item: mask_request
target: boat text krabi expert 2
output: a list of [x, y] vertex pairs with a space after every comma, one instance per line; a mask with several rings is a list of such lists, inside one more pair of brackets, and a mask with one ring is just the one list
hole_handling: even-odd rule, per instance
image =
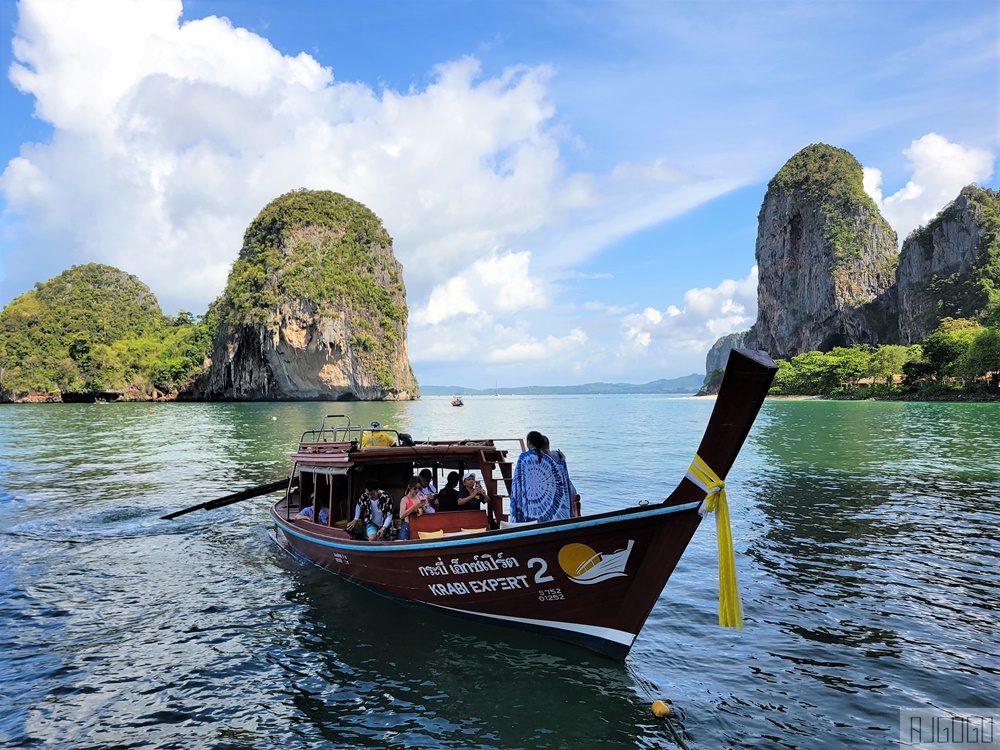
[[[522, 629], [575, 643], [616, 659], [625, 658], [705, 513], [716, 512], [720, 555], [720, 623], [738, 627], [743, 623], [736, 583], [724, 481], [758, 413], [777, 369], [766, 352], [733, 350], [713, 412], [689, 471], [666, 500], [588, 516], [581, 515], [578, 499], [568, 519], [510, 525], [504, 513], [503, 500], [511, 493], [513, 468], [505, 444], [522, 452], [524, 445], [519, 439], [450, 440], [419, 442], [380, 426], [323, 426], [302, 435], [285, 495], [270, 509], [277, 541], [293, 555], [390, 597], [426, 605], [464, 617]], [[410, 518], [411, 538], [406, 541], [372, 541], [357, 538], [345, 528], [368, 481], [375, 478], [397, 506], [410, 478], [427, 468], [440, 480], [443, 472], [478, 473], [490, 498], [485, 510], [428, 513]], [[297, 516], [301, 508], [314, 507], [314, 520]]]

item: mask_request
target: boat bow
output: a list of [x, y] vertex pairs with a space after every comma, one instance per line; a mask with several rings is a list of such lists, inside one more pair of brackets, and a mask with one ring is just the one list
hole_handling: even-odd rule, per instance
[[[625, 658], [699, 524], [702, 506], [724, 507], [723, 483], [754, 422], [777, 368], [764, 352], [733, 350], [721, 388], [696, 458], [702, 474], [689, 473], [664, 502], [581, 517], [486, 530], [486, 511], [465, 511], [478, 519], [472, 524], [452, 523], [457, 528], [419, 534], [409, 541], [358, 541], [334, 522], [351, 517], [349, 501], [359, 494], [355, 491], [368, 478], [405, 481], [424, 466], [455, 468], [477, 465], [495, 489], [509, 481], [510, 462], [493, 441], [454, 441], [382, 445], [366, 444], [363, 429], [358, 439], [324, 440], [324, 430], [303, 440], [293, 459], [308, 479], [301, 482], [301, 496], [327, 497], [331, 516], [327, 525], [295, 517], [291, 492], [270, 511], [280, 542], [296, 555], [380, 593], [466, 617], [535, 632], [576, 643], [615, 658]], [[433, 515], [438, 526], [463, 515], [463, 511]], [[494, 468], [502, 478], [491, 477]]]

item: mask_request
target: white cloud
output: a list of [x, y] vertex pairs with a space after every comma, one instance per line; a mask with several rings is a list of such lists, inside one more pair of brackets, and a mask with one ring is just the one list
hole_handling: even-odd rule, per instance
[[664, 185], [657, 182], [642, 182], [623, 194], [614, 197], [605, 195], [603, 206], [589, 208], [587, 216], [576, 217], [575, 227], [551, 241], [547, 258], [549, 262], [559, 265], [588, 259], [610, 246], [637, 232], [653, 227], [743, 186], [745, 181], [730, 178], [720, 179], [691, 180], [685, 183]]
[[591, 311], [605, 313], [611, 316], [619, 316], [627, 312], [628, 308], [621, 305], [610, 305], [599, 300], [592, 300], [583, 304], [583, 309]]
[[[753, 266], [746, 278], [738, 280], [725, 279], [717, 287], [689, 289], [684, 295], [684, 306], [667, 305], [663, 311], [647, 307], [642, 313], [626, 316], [623, 322], [625, 330], [625, 350], [632, 356], [664, 357], [669, 356], [682, 358], [703, 369], [705, 353], [720, 336], [749, 328], [756, 321], [757, 266]], [[702, 357], [700, 363], [694, 355]]]
[[541, 340], [530, 338], [494, 349], [486, 355], [486, 362], [497, 363], [556, 362], [578, 361], [580, 351], [589, 339], [582, 329], [574, 328], [565, 337], [547, 336]]
[[541, 281], [530, 276], [531, 253], [524, 252], [481, 258], [433, 288], [426, 306], [415, 308], [411, 313], [410, 322], [413, 327], [435, 326], [460, 315], [482, 315], [488, 323], [498, 313], [516, 313], [521, 311], [545, 307], [548, 301]]
[[591, 331], [605, 335], [628, 309], [619, 303], [598, 300], [575, 307], [557, 302], [564, 285], [611, 277], [602, 269], [583, 274], [573, 267], [624, 238], [683, 213], [742, 184], [737, 178], [702, 179], [660, 158], [617, 166], [603, 177], [567, 170], [560, 151], [575, 136], [556, 121], [548, 90], [553, 71], [545, 66], [513, 66], [493, 77], [483, 77], [477, 60], [467, 57], [438, 65], [430, 85], [401, 92], [341, 81], [308, 54], [282, 55], [266, 39], [214, 16], [182, 23], [178, 0], [99, 2], [22, 0], [10, 79], [35, 101], [36, 115], [54, 129], [50, 141], [25, 144], [0, 177], [0, 188], [7, 203], [5, 230], [19, 232], [0, 278], [16, 295], [75, 263], [100, 262], [123, 268], [149, 284], [168, 313], [181, 307], [198, 312], [220, 293], [249, 221], [276, 195], [300, 187], [337, 190], [366, 204], [384, 220], [403, 266], [410, 306], [410, 353], [412, 362], [448, 362], [468, 358], [470, 342], [490, 342], [475, 354], [480, 361], [511, 365], [552, 361], [560, 373], [612, 362], [614, 343], [593, 340]]
[[[182, 5], [175, 0], [97, 3], [25, 0], [20, 5], [11, 81], [35, 99], [37, 116], [55, 128], [50, 142], [26, 144], [0, 177], [9, 226], [22, 232], [14, 245], [33, 249], [6, 254], [0, 282], [21, 285], [11, 296], [75, 263], [100, 262], [120, 267], [148, 283], [168, 312], [180, 307], [200, 311], [221, 292], [248, 223], [274, 196], [301, 187], [337, 190], [368, 205], [382, 218], [395, 241], [417, 323], [438, 324], [460, 314], [515, 312], [547, 305], [542, 277], [557, 280], [576, 264], [639, 230], [646, 229], [734, 188], [736, 180], [697, 180], [658, 158], [645, 165], [623, 164], [604, 181], [616, 189], [603, 194], [594, 175], [567, 172], [560, 153], [562, 126], [555, 123], [547, 89], [551, 69], [515, 65], [494, 78], [482, 78], [477, 60], [465, 58], [435, 67], [435, 79], [424, 89], [376, 91], [362, 84], [342, 83], [307, 54], [282, 55], [265, 39], [213, 16], [180, 24]], [[530, 246], [534, 278], [527, 275], [527, 257], [516, 247]]]
[[[149, 283], [167, 310], [182, 306], [201, 310], [221, 291], [248, 222], [275, 196], [298, 187], [333, 189], [360, 200], [381, 216], [395, 239], [395, 252], [403, 263], [411, 298], [421, 303], [442, 280], [482, 260], [488, 264], [509, 241], [593, 200], [593, 185], [584, 175], [565, 175], [546, 91], [547, 67], [513, 67], [494, 78], [482, 79], [477, 61], [467, 58], [436, 67], [436, 79], [423, 90], [376, 92], [364, 85], [334, 82], [333, 73], [306, 54], [283, 56], [266, 40], [215, 16], [180, 24], [180, 2], [25, 2], [21, 6], [11, 77], [21, 91], [36, 98], [36, 114], [55, 128], [51, 142], [25, 145], [0, 178], [0, 190], [26, 233], [19, 244], [36, 248], [31, 259], [18, 253], [5, 258], [6, 276], [35, 274], [48, 266], [53, 274], [74, 263], [97, 261], [121, 267]], [[500, 283], [500, 310], [529, 306], [537, 288]], [[501, 275], [510, 269], [502, 264], [484, 270]]]
[[[715, 337], [748, 327], [755, 318], [755, 275], [686, 293], [682, 304], [649, 301], [623, 291], [642, 266], [623, 263], [610, 276], [607, 264], [585, 262], [614, 247], [626, 259], [628, 239], [752, 182], [785, 158], [782, 144], [799, 142], [804, 129], [785, 114], [804, 109], [770, 101], [746, 82], [764, 80], [745, 68], [746, 55], [733, 54], [735, 79], [712, 44], [679, 49], [657, 68], [642, 54], [625, 68], [586, 55], [586, 61], [542, 52], [532, 58], [557, 60], [561, 68], [516, 65], [486, 77], [474, 58], [453, 59], [434, 68], [430, 84], [399, 90], [342, 81], [309, 54], [283, 55], [266, 39], [214, 16], [181, 24], [180, 0], [21, 0], [10, 76], [21, 91], [35, 100], [36, 117], [54, 130], [48, 141], [24, 145], [0, 177], [7, 212], [0, 223], [0, 295], [13, 296], [75, 263], [105, 262], [136, 274], [152, 288], [166, 310], [202, 310], [221, 291], [247, 225], [269, 200], [296, 187], [337, 190], [364, 203], [383, 219], [402, 263], [410, 307], [410, 360], [434, 364], [449, 375], [456, 365], [518, 368], [523, 362], [563, 383], [567, 371], [638, 377], [634, 364], [644, 360], [648, 371], [700, 369]], [[993, 156], [929, 134], [906, 150], [914, 169], [911, 184], [882, 200], [879, 170], [866, 170], [866, 184], [900, 234], [931, 217], [966, 184], [990, 174]], [[721, 63], [710, 92], [690, 73], [706, 61]], [[842, 106], [823, 94], [821, 121], [840, 121]], [[553, 100], [601, 105], [555, 112]], [[567, 155], [578, 156], [594, 173], [570, 170]], [[770, 50], [730, 24], [725, 33]], [[719, 101], [733, 102], [732, 117], [719, 117]], [[873, 111], [864, 108], [863, 127], [872, 127]], [[646, 40], [662, 48], [662, 30]], [[685, 259], [677, 258], [676, 273], [686, 272]], [[941, 99], [920, 94], [921, 106]], [[685, 14], [670, 13], [683, 28]]]
[[419, 326], [410, 329], [409, 359], [414, 363], [426, 363], [456, 361], [461, 365], [470, 365], [481, 370], [485, 364], [508, 365], [517, 367], [529, 364], [541, 364], [562, 373], [575, 368], [584, 356], [589, 337], [581, 327], [573, 327], [563, 335], [546, 334], [526, 323], [510, 326], [495, 322], [485, 315], [471, 315], [454, 319], [447, 327]]
[[992, 177], [995, 155], [988, 150], [965, 147], [951, 142], [936, 133], [929, 133], [914, 141], [903, 151], [912, 170], [912, 176], [905, 186], [887, 197], [883, 197], [881, 169], [864, 167], [864, 188], [877, 204], [885, 218], [897, 233], [901, 243], [910, 232], [932, 220], [946, 205], [957, 197], [962, 188], [970, 184], [988, 181]]
[[883, 205], [883, 195], [881, 190], [882, 174], [880, 169], [869, 167], [863, 167], [863, 188], [881, 210]]
[[[744, 279], [725, 279], [717, 287], [689, 289], [683, 296], [683, 305], [665, 303], [662, 308], [648, 307], [630, 314], [596, 301], [582, 304], [583, 315], [567, 309], [553, 310], [554, 327], [565, 332], [548, 336], [528, 319], [511, 326], [501, 325], [485, 316], [460, 316], [441, 329], [424, 326], [411, 328], [411, 360], [425, 364], [451, 359], [491, 365], [490, 373], [501, 373], [500, 380], [524, 382], [524, 367], [529, 366], [535, 382], [581, 382], [625, 380], [640, 383], [659, 377], [704, 371], [706, 353], [720, 336], [749, 328], [756, 320], [757, 267], [753, 266]], [[448, 377], [438, 374], [432, 382], [449, 382]]]
[[692, 180], [692, 175], [679, 168], [669, 165], [662, 159], [658, 159], [649, 164], [634, 164], [624, 163], [616, 166], [612, 173], [612, 178], [619, 180], [641, 180], [645, 181], [673, 183], [688, 182]]

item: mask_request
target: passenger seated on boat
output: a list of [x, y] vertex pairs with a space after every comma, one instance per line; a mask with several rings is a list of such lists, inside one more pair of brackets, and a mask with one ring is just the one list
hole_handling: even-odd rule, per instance
[[457, 501], [459, 510], [481, 510], [481, 504], [488, 502], [488, 496], [481, 484], [472, 473], [467, 473], [464, 479], [463, 486], [460, 490]]
[[459, 510], [458, 501], [458, 485], [460, 476], [458, 472], [452, 471], [447, 475], [447, 484], [438, 494], [438, 512], [450, 512]]
[[400, 501], [399, 516], [402, 522], [399, 531], [399, 540], [410, 540], [410, 526], [408, 518], [412, 515], [418, 516], [429, 510], [430, 506], [426, 496], [420, 496], [422, 485], [420, 478], [415, 476], [408, 483], [406, 493]]
[[434, 486], [432, 479], [432, 473], [429, 469], [425, 468], [418, 473], [421, 484], [420, 495], [428, 500], [429, 504], [429, 510], [436, 510], [438, 489]]
[[[295, 517], [297, 519], [306, 519], [312, 521], [314, 518], [315, 506], [313, 505], [303, 507]], [[318, 514], [319, 523], [326, 525], [329, 521], [329, 509], [326, 507], [321, 507]]]
[[388, 493], [380, 489], [378, 480], [371, 479], [366, 482], [366, 489], [357, 502], [354, 519], [345, 526], [346, 530], [351, 531], [360, 526], [369, 541], [388, 539], [391, 535], [391, 526], [393, 518], [393, 500]]
[[519, 455], [514, 471], [510, 499], [510, 521], [517, 523], [568, 519], [571, 515], [571, 502], [568, 473], [562, 465], [544, 450], [548, 445], [548, 439], [536, 430], [527, 434], [526, 442], [529, 449]]

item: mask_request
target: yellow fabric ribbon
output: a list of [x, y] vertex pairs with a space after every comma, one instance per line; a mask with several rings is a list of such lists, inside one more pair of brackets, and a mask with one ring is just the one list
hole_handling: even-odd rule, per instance
[[700, 456], [696, 455], [686, 475], [692, 481], [706, 491], [707, 495], [700, 510], [702, 514], [714, 512], [716, 517], [719, 570], [719, 622], [721, 626], [743, 630], [743, 613], [736, 575], [735, 560], [728, 504], [725, 488], [725, 484]]

